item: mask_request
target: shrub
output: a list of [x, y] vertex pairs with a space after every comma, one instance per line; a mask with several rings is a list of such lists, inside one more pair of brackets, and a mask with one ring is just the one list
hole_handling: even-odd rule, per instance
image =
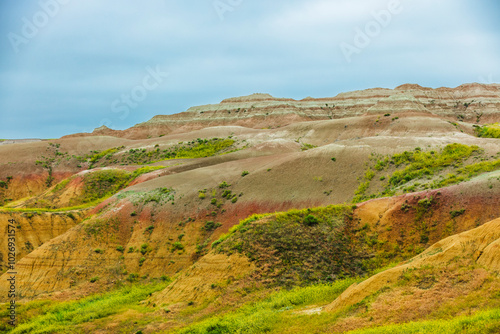
[[146, 259], [143, 257], [139, 259], [139, 266], [142, 266]]
[[129, 282], [133, 282], [137, 280], [139, 276], [139, 275], [135, 273], [132, 273], [128, 275], [127, 279]]
[[249, 174], [249, 172], [247, 171], [243, 171], [241, 175], [243, 177]]
[[220, 185], [219, 183], [219, 188], [223, 189], [226, 188], [230, 187], [231, 185], [229, 184], [225, 181], [223, 181]]
[[90, 279], [90, 283], [93, 283], [99, 280], [99, 277], [95, 276], [97, 277], [93, 277]]
[[308, 226], [312, 226], [318, 224], [318, 220], [315, 216], [311, 215], [307, 215], [304, 220], [304, 224]]
[[206, 198], [206, 194], [202, 192], [199, 192], [198, 198], [199, 197], [201, 199], [205, 199]]
[[172, 245], [171, 252], [173, 252], [177, 250], [183, 250], [184, 248], [184, 246], [179, 242], [174, 242]]
[[123, 253], [124, 251], [124, 247], [120, 245], [116, 247], [116, 250]]
[[214, 221], [207, 221], [204, 226], [203, 229], [206, 231], [212, 231], [221, 226], [223, 224], [219, 223], [215, 223]]
[[335, 159], [337, 158], [333, 157], [330, 159], [335, 162], [337, 160]]
[[147, 253], [151, 251], [151, 249], [147, 243], [141, 245], [141, 251], [140, 249], [141, 254], [145, 255]]
[[459, 210], [454, 210], [450, 211], [450, 214], [452, 218], [458, 217], [459, 216], [463, 214], [464, 214], [465, 210], [466, 209], [461, 209]]
[[94, 252], [100, 254], [104, 254], [104, 250], [98, 248], [94, 250]]

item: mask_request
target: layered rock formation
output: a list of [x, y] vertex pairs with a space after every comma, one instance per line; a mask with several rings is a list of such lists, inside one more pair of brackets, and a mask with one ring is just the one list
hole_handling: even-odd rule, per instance
[[218, 104], [193, 107], [184, 112], [172, 115], [159, 115], [146, 122], [138, 124], [126, 130], [112, 130], [105, 126], [95, 129], [93, 133], [74, 134], [70, 136], [113, 136], [134, 139], [150, 138], [173, 133], [181, 133], [212, 126], [236, 125], [252, 128], [275, 128], [299, 122], [342, 118], [374, 114], [407, 114], [411, 113], [437, 116], [453, 121], [462, 121], [481, 124], [496, 121], [494, 113], [500, 111], [500, 85], [496, 84], [487, 85], [474, 83], [461, 85], [455, 88], [428, 88], [413, 84], [405, 84], [392, 89], [377, 88], [344, 93], [328, 98], [307, 98], [300, 100], [285, 98], [276, 98], [268, 94], [260, 94], [226, 99]]

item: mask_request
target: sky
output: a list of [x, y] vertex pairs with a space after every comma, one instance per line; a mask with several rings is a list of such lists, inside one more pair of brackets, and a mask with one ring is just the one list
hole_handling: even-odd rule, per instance
[[4, 0], [0, 4], [0, 139], [57, 138], [72, 133], [89, 132], [102, 125], [115, 129], [125, 129], [159, 114], [177, 114], [192, 106], [217, 103], [226, 98], [261, 93], [297, 99], [308, 97], [331, 97], [343, 92], [377, 87], [392, 88], [405, 83], [414, 83], [429, 87], [454, 87], [470, 82], [500, 83], [500, 0], [272, 0], [144, 0], [51, 0], [29, 1]]

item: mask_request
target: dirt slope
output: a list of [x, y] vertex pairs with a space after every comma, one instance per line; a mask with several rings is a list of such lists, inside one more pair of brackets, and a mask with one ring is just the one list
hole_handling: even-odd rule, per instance
[[463, 258], [468, 259], [482, 266], [487, 270], [493, 272], [498, 272], [499, 268], [499, 260], [500, 221], [500, 217], [487, 223], [479, 227], [444, 239], [436, 243], [421, 254], [410, 260], [406, 263], [378, 274], [357, 285], [353, 285], [325, 309], [325, 311], [332, 311], [361, 302], [364, 298], [376, 292], [385, 287], [391, 286], [395, 284], [405, 271], [426, 266], [433, 267], [443, 266], [447, 263], [456, 258]]

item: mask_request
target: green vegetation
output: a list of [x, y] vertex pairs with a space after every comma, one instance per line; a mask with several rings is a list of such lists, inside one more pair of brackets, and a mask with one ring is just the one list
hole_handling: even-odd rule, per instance
[[61, 144], [49, 143], [47, 148], [48, 154], [47, 156], [41, 156], [41, 160], [37, 160], [35, 163], [36, 165], [40, 165], [47, 170], [48, 174], [47, 178], [45, 183], [48, 189], [54, 180], [53, 173], [53, 169], [57, 167], [61, 163], [62, 159], [66, 157], [69, 154], [66, 152], [61, 152], [59, 149]]
[[223, 225], [220, 223], [216, 223], [213, 221], [207, 221], [203, 227], [202, 229], [206, 231], [212, 231]]
[[241, 175], [243, 177], [249, 174], [249, 171], [243, 171]]
[[177, 241], [172, 244], [171, 252], [173, 252], [177, 250], [183, 250], [184, 248], [185, 247], [181, 244], [182, 243]]
[[147, 164], [155, 162], [173, 159], [180, 159], [201, 158], [213, 156], [220, 154], [232, 152], [236, 150], [235, 145], [236, 141], [228, 138], [199, 139], [184, 143], [182, 142], [163, 150], [162, 150], [157, 146], [150, 150], [144, 148], [132, 149], [122, 155], [120, 161], [121, 163], [132, 164]]
[[490, 124], [482, 126], [483, 127], [475, 126], [475, 132], [478, 137], [489, 138], [500, 138], [500, 123], [493, 123], [495, 124]]
[[101, 170], [85, 174], [83, 181], [84, 181], [84, 189], [81, 202], [86, 203], [98, 200], [110, 196], [126, 186], [130, 180], [130, 174], [122, 170], [113, 169], [109, 170]]
[[219, 188], [222, 189], [230, 187], [231, 185], [229, 184], [225, 181], [223, 181], [220, 185], [219, 183]]
[[356, 231], [355, 224], [352, 219], [352, 207], [340, 205], [301, 210], [295, 210], [269, 215], [273, 217], [264, 222], [255, 222], [266, 215], [255, 215], [250, 217], [231, 229], [229, 234], [222, 237], [211, 245], [219, 251], [227, 254], [242, 253], [263, 267], [268, 267], [273, 269], [260, 273], [273, 284], [284, 286], [290, 286], [332, 281], [345, 277], [363, 275], [369, 270], [368, 258], [364, 244], [360, 239], [355, 237]]
[[202, 189], [204, 190], [199, 190], [198, 198], [199, 197], [201, 199], [205, 199], [206, 197], [206, 195], [207, 189]]
[[465, 209], [461, 209], [459, 210], [454, 210], [450, 211], [450, 214], [452, 218], [455, 218], [464, 214], [465, 213]]
[[[398, 191], [405, 192], [412, 192], [419, 189], [438, 188], [465, 181], [482, 173], [500, 169], [500, 160], [471, 163], [463, 167], [464, 162], [472, 157], [479, 158], [483, 151], [478, 147], [454, 143], [446, 146], [440, 151], [424, 151], [418, 147], [413, 151], [408, 151], [390, 156], [373, 158], [372, 166], [368, 168], [355, 193], [353, 202], [357, 203], [368, 199], [395, 195]], [[376, 174], [390, 169], [394, 170], [387, 178], [387, 183], [383, 184], [383, 191], [366, 195]], [[445, 169], [451, 169], [455, 173], [450, 173], [445, 177], [435, 177]], [[386, 175], [380, 177], [380, 181], [385, 181]]]
[[311, 144], [303, 143], [301, 147], [301, 150], [304, 151], [318, 147], [316, 146]]
[[374, 328], [351, 331], [347, 333], [354, 334], [384, 334], [388, 333], [401, 334], [433, 333], [446, 334], [453, 334], [464, 333], [471, 334], [498, 333], [500, 330], [500, 309], [491, 309], [493, 310], [482, 311], [472, 315], [466, 316], [462, 316], [446, 320], [436, 320], [416, 322], [412, 322], [404, 324], [395, 324]]
[[88, 168], [92, 168], [94, 164], [100, 160], [105, 157], [109, 160], [113, 155], [115, 153], [120, 150], [124, 148], [124, 146], [116, 148], [112, 148], [102, 151], [103, 152], [94, 151], [95, 153], [88, 158], [90, 164]]
[[280, 328], [283, 329], [290, 324], [288, 322], [290, 312], [306, 305], [323, 305], [333, 300], [352, 284], [360, 280], [358, 279], [350, 278], [336, 281], [330, 284], [323, 284], [293, 289], [288, 291], [284, 290], [274, 293], [266, 299], [248, 305], [241, 308], [236, 311], [220, 316], [213, 317], [178, 331], [179, 334], [193, 334], [254, 333], [267, 333]]
[[[84, 333], [83, 328], [74, 327], [81, 324], [103, 318], [120, 313], [128, 309], [135, 309], [140, 310], [139, 302], [145, 299], [154, 292], [164, 289], [168, 284], [168, 282], [160, 282], [162, 283], [140, 284], [123, 287], [110, 292], [90, 296], [79, 300], [66, 302], [60, 302], [45, 300], [38, 300], [24, 304], [18, 306], [17, 312], [20, 320], [19, 325], [9, 333], [15, 334], [28, 333], [34, 334], [65, 333]], [[7, 316], [7, 311], [1, 311], [0, 316], [3, 318]], [[98, 281], [98, 277], [95, 277], [90, 280]]]
[[150, 203], [154, 203], [157, 205], [175, 201], [174, 200], [175, 191], [171, 188], [157, 188], [147, 192], [138, 192], [126, 191], [121, 193], [117, 195], [119, 199], [125, 198], [127, 197], [135, 206], [142, 205], [146, 205]]

